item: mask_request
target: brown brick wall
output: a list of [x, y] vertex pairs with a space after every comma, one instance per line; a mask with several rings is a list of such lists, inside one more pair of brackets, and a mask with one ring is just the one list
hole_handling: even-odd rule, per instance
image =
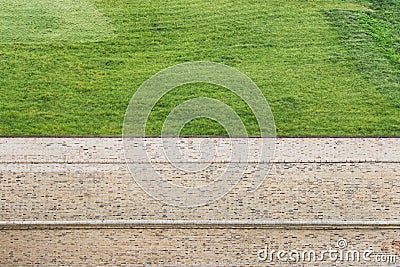
[[395, 266], [395, 264], [382, 264], [374, 261], [368, 262], [362, 260], [358, 261], [333, 261], [317, 262], [301, 261], [291, 264], [281, 261], [259, 261], [257, 255], [258, 251], [268, 245], [268, 249], [283, 250], [309, 250], [322, 251], [335, 246], [337, 241], [343, 237], [348, 241], [348, 250], [373, 250], [378, 253], [393, 254], [399, 255], [399, 238], [400, 234], [398, 230], [308, 230], [286, 229], [83, 229], [79, 230], [30, 230], [1, 231], [0, 236], [3, 245], [0, 250], [0, 266], [28, 265], [49, 266], [97, 266], [101, 265], [124, 266], [205, 266], [303, 266]]
[[[0, 266], [24, 266], [29, 265], [52, 266], [125, 265], [129, 266], [154, 265], [160, 266], [171, 265], [298, 266], [389, 266], [378, 262], [321, 262], [309, 263], [261, 262], [257, 260], [257, 253], [263, 246], [279, 249], [310, 249], [321, 250], [335, 246], [337, 239], [346, 238], [349, 249], [372, 249], [378, 253], [397, 255], [397, 265], [400, 265], [400, 171], [400, 138], [278, 138], [276, 155], [269, 175], [257, 191], [249, 193], [246, 188], [256, 166], [252, 163], [240, 183], [224, 197], [209, 205], [190, 209], [173, 207], [154, 200], [138, 187], [125, 166], [121, 139], [114, 138], [0, 138]], [[217, 225], [193, 225], [184, 229], [173, 224], [174, 220], [247, 222], [247, 226]], [[130, 220], [137, 222], [144, 220], [156, 222], [168, 221], [169, 225], [162, 228], [146, 223], [132, 227], [128, 225], [116, 229], [116, 221], [126, 222]], [[114, 223], [95, 226], [68, 226], [68, 222], [99, 221], [110, 220]], [[24, 222], [67, 222], [57, 227], [20, 225]], [[191, 175], [183, 175], [177, 183], [194, 183]], [[224, 168], [223, 154], [212, 168]], [[282, 222], [303, 222], [307, 225], [286, 225]], [[160, 147], [155, 140], [153, 151], [156, 156]], [[169, 168], [161, 159], [158, 164], [159, 168]], [[217, 139], [221, 146], [226, 146], [224, 139]], [[257, 145], [257, 139], [253, 139], [253, 145]], [[207, 181], [195, 180], [196, 184]]]

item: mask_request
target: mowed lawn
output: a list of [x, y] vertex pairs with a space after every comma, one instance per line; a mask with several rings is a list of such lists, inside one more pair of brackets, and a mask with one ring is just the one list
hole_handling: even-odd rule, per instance
[[[147, 0], [78, 0], [0, 0], [0, 135], [120, 135], [125, 111], [132, 95], [143, 82], [162, 69], [180, 63], [191, 61], [210, 61], [222, 63], [238, 69], [250, 77], [259, 86], [269, 103], [275, 118], [278, 136], [312, 136], [319, 135], [340, 136], [381, 135], [400, 136], [400, 0], [383, 1], [349, 0], [315, 1], [295, 0], [252, 0], [242, 1], [177, 0], [173, 1]], [[188, 99], [203, 96], [221, 100], [232, 107], [242, 118], [250, 135], [257, 135], [258, 129], [250, 108], [232, 93], [223, 88], [204, 84], [197, 84], [179, 87], [162, 98], [150, 116], [146, 134], [159, 135], [164, 119], [174, 107]], [[226, 132], [219, 124], [207, 119], [199, 119], [189, 123], [181, 132], [185, 135], [222, 135]]]

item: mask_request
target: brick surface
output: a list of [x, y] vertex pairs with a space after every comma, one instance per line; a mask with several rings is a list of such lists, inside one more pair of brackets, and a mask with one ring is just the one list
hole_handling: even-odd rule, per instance
[[[125, 162], [122, 138], [0, 138], [0, 242], [0, 266], [47, 265], [81, 266], [96, 265], [186, 265], [285, 266], [290, 264], [283, 262], [261, 262], [257, 260], [257, 251], [266, 245], [279, 249], [299, 249], [312, 248], [321, 250], [334, 245], [338, 239], [345, 238], [351, 248], [372, 249], [377, 252], [400, 256], [400, 181], [400, 138], [276, 138], [276, 155], [271, 164], [261, 158], [261, 164], [249, 163], [242, 179], [235, 188], [222, 198], [208, 205], [196, 208], [179, 208], [164, 204], [150, 197], [136, 183]], [[229, 140], [222, 138], [211, 139], [217, 146], [217, 155], [207, 171], [199, 177], [187, 172], [178, 171], [171, 167], [163, 156], [160, 139], [148, 139], [148, 148], [157, 169], [175, 184], [184, 186], [203, 185], [213, 181], [213, 174], [223, 172], [229, 152]], [[90, 221], [94, 220], [135, 221], [147, 220], [173, 222], [162, 229], [146, 224], [136, 227], [123, 227], [115, 230], [113, 225], [88, 228], [84, 226], [49, 228], [4, 227], [8, 223], [26, 221], [58, 222], [67, 221]], [[249, 226], [236, 228], [229, 225], [214, 227], [182, 229], [173, 225], [174, 220], [207, 221], [249, 221]], [[378, 262], [328, 262], [296, 263], [290, 266], [388, 266]], [[249, 182], [262, 168], [270, 168], [270, 172], [258, 190], [251, 192], [247, 191]], [[282, 220], [293, 222], [311, 222], [308, 227], [279, 226]], [[334, 226], [338, 222], [370, 222], [369, 227], [347, 226]], [[187, 138], [182, 141], [184, 147], [197, 147], [201, 139]], [[331, 222], [332, 226], [324, 230], [311, 223]], [[251, 222], [265, 222], [272, 224], [267, 228], [254, 224], [250, 230]], [[261, 139], [250, 139], [252, 147], [257, 147]], [[378, 222], [391, 222], [391, 227], [382, 227]], [[187, 151], [189, 156], [196, 156], [196, 152]], [[257, 161], [256, 153], [249, 159]]]
[[296, 250], [300, 252], [314, 250], [318, 253], [329, 248], [336, 249], [337, 240], [344, 238], [349, 245], [342, 251], [355, 250], [362, 253], [366, 250], [374, 250], [376, 254], [397, 255], [397, 262], [400, 248], [399, 230], [387, 230], [383, 231], [371, 230], [306, 230], [284, 229], [124, 229], [84, 229], [80, 230], [32, 230], [0, 231], [0, 237], [3, 242], [0, 251], [0, 266], [28, 265], [49, 266], [151, 266], [281, 266], [396, 266], [395, 264], [381, 263], [372, 258], [371, 261], [323, 261], [300, 261], [296, 263], [289, 263], [282, 261], [262, 261], [258, 259], [257, 253], [267, 245], [270, 250], [285, 251]]
[[273, 219], [310, 220], [316, 219], [335, 220], [396, 220], [400, 218], [400, 202], [399, 163], [278, 163], [273, 166], [269, 175], [259, 189], [254, 192], [246, 191], [247, 178], [251, 176], [251, 168], [235, 188], [223, 198], [209, 205], [197, 208], [185, 209], [164, 204], [150, 197], [137, 185], [125, 166], [121, 164], [106, 165], [80, 164], [33, 164], [27, 165], [3, 164], [0, 178], [1, 200], [1, 212], [0, 220], [56, 220], [99, 219], [197, 219], [201, 220], [214, 219], [240, 219], [269, 220]]
[[[0, 163], [71, 163], [75, 162], [84, 163], [125, 163], [122, 138], [0, 138]], [[400, 155], [399, 151], [400, 143], [400, 138], [279, 138], [275, 140], [276, 145], [275, 162], [361, 162], [367, 161], [392, 162], [400, 162]], [[162, 141], [158, 138], [146, 138], [153, 149], [149, 149], [156, 155], [160, 155]], [[225, 147], [229, 140], [222, 138], [211, 138], [220, 147]], [[200, 138], [182, 138], [183, 142], [197, 144], [203, 140]], [[250, 138], [249, 141], [255, 148], [261, 140], [257, 138]], [[226, 150], [220, 150], [223, 154], [218, 156], [223, 158], [226, 154]], [[163, 161], [163, 156], [157, 160]]]

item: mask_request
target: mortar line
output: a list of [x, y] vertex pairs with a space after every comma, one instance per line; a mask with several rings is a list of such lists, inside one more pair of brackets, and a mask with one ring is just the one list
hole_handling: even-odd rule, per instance
[[208, 229], [217, 228], [250, 228], [248, 229], [256, 228], [277, 228], [306, 229], [400, 229], [400, 221], [383, 221], [355, 220], [351, 221], [341, 220], [63, 220], [61, 221], [0, 221], [0, 229], [5, 230], [42, 229], [65, 229], [78, 228], [82, 229], [115, 228], [119, 229], [140, 228], [204, 228]]
[[[247, 162], [229, 161], [216, 161], [211, 163], [222, 164], [228, 164], [232, 163], [237, 164], [306, 164], [310, 163], [331, 164], [336, 164], [367, 163], [400, 163], [400, 161], [396, 160], [365, 160], [333, 161], [314, 161], [310, 160], [308, 161], [273, 161], [269, 162], [265, 161], [259, 162], [251, 161]], [[71, 164], [80, 165], [115, 165], [113, 164], [123, 165], [128, 164], [122, 161], [112, 162], [100, 162], [102, 161], [97, 162], [93, 161], [84, 162], [80, 161], [62, 162], [53, 161], [49, 162], [35, 162], [13, 161], [3, 161], [5, 162], [0, 161], [0, 164], [6, 165], [25, 164], [29, 165], [30, 164], [34, 165], [55, 164], [66, 164], [73, 165]], [[130, 164], [168, 164], [171, 162], [163, 161], [156, 161], [152, 162], [127, 162]], [[198, 162], [180, 161], [175, 163], [190, 164], [198, 164], [209, 163], [207, 162]]]

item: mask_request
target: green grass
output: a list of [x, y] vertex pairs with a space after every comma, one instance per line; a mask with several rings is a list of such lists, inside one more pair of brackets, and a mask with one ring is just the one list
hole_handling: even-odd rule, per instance
[[[400, 0], [384, 2], [376, 1], [339, 0], [325, 1], [319, 0], [223, 1], [190, 0], [154, 1], [101, 0], [93, 1], [54, 1], [36, 0], [16, 1], [24, 6], [9, 5], [9, 1], [0, 0], [0, 94], [0, 135], [117, 135], [121, 133], [124, 112], [133, 93], [144, 81], [163, 68], [188, 61], [215, 61], [234, 67], [246, 74], [258, 85], [269, 102], [275, 117], [278, 135], [400, 135], [399, 43], [398, 14]], [[149, 135], [159, 134], [163, 120], [174, 107], [183, 101], [194, 97], [205, 96], [219, 99], [230, 105], [243, 119], [250, 135], [259, 133], [250, 109], [236, 96], [222, 88], [208, 85], [194, 84], [180, 87], [162, 98], [151, 114], [147, 129]], [[182, 134], [205, 134], [220, 135], [226, 132], [212, 120], [198, 119], [188, 124], [183, 130]], [[91, 9], [71, 9], [71, 3], [86, 5]]]
[[355, 61], [359, 72], [374, 85], [377, 91], [386, 98], [386, 102], [396, 109], [392, 116], [382, 116], [382, 123], [388, 127], [392, 126], [391, 131], [398, 135], [398, 130], [400, 114], [400, 17], [400, 1], [387, 1], [372, 0], [368, 1], [359, 1], [371, 9], [366, 11], [331, 10], [326, 13], [332, 22], [332, 24], [338, 28], [342, 36], [341, 41], [342, 46], [346, 47], [347, 53], [341, 55], [342, 60], [351, 61]]
[[0, 29], [1, 43], [26, 42], [50, 42], [54, 41], [63, 42], [83, 42], [107, 39], [113, 37], [113, 28], [111, 23], [99, 11], [91, 0], [11, 0], [0, 0]]

